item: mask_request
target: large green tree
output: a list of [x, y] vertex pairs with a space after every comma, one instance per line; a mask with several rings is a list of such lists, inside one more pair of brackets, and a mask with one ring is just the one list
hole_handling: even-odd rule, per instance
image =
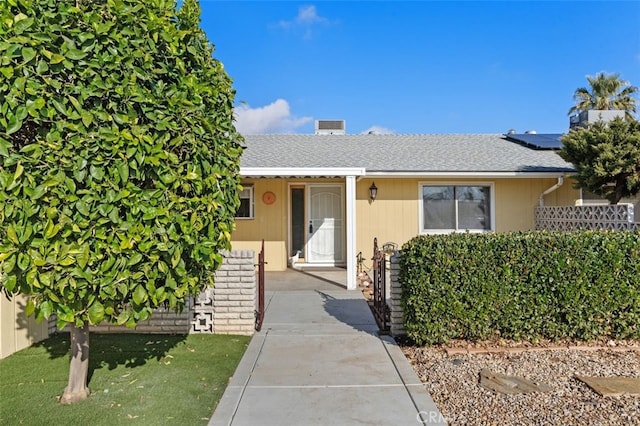
[[9, 296], [18, 293], [30, 296], [27, 310], [41, 320], [56, 314], [59, 327], [70, 326], [72, 353], [68, 385], [60, 401], [69, 403], [86, 397], [90, 325], [104, 321], [131, 326], [148, 318], [158, 305], [181, 310], [189, 296], [212, 284], [212, 273], [221, 263], [220, 249], [228, 249], [238, 200], [241, 139], [233, 124], [234, 89], [221, 63], [212, 57], [213, 48], [200, 27], [200, 8], [195, 0], [186, 0], [178, 10], [172, 0], [4, 0], [0, 5], [0, 252], [2, 290]]
[[580, 128], [571, 131], [562, 137], [563, 146], [559, 153], [561, 157], [575, 166], [577, 186], [604, 197], [612, 204], [617, 204], [622, 198], [633, 196], [640, 191], [640, 122], [633, 120], [624, 120], [619, 117], [608, 123], [600, 121], [593, 124], [586, 128]]
[[620, 79], [620, 75], [616, 73], [612, 74], [608, 74], [601, 72], [594, 77], [587, 76], [589, 87], [581, 87], [575, 90], [574, 95], [574, 99], [576, 103], [568, 112], [569, 115], [590, 110], [620, 110], [625, 111], [627, 119], [634, 119], [633, 114], [637, 111], [636, 102], [634, 95], [638, 92], [638, 88], [632, 85], [627, 81]]

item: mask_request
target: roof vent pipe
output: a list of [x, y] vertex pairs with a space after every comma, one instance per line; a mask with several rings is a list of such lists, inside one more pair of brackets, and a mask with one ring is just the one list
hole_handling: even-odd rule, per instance
[[564, 182], [564, 179], [561, 175], [558, 179], [557, 183], [543, 192], [540, 196], [539, 200], [539, 204], [541, 207], [544, 206], [544, 196], [552, 192], [553, 192], [562, 186]]

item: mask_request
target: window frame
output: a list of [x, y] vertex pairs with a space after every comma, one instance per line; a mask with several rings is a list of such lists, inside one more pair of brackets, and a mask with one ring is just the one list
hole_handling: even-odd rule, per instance
[[239, 197], [241, 201], [243, 199], [242, 192], [249, 190], [249, 196], [244, 198], [249, 198], [249, 216], [237, 216], [238, 212], [237, 210], [233, 217], [237, 220], [250, 220], [255, 218], [255, 192], [253, 184], [247, 184], [245, 185], [241, 184], [243, 190], [239, 192]]
[[[495, 214], [496, 210], [495, 195], [495, 183], [488, 181], [481, 181], [477, 182], [469, 181], [422, 181], [418, 183], [418, 226], [420, 235], [440, 234], [461, 233], [469, 232], [470, 233], [484, 233], [495, 232]], [[424, 208], [423, 187], [463, 187], [467, 186], [476, 187], [488, 187], [490, 192], [489, 197], [489, 206], [490, 212], [489, 217], [490, 225], [489, 229], [424, 229]], [[457, 224], [459, 222], [457, 201], [454, 197], [456, 215], [455, 219]]]

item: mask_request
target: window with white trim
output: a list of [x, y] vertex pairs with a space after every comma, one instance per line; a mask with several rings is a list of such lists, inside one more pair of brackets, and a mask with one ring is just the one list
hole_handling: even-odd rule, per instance
[[421, 233], [428, 233], [464, 231], [480, 232], [492, 230], [492, 185], [435, 185], [421, 184]]
[[234, 217], [239, 218], [250, 219], [254, 218], [254, 193], [253, 186], [244, 186], [239, 196], [240, 200], [240, 205]]

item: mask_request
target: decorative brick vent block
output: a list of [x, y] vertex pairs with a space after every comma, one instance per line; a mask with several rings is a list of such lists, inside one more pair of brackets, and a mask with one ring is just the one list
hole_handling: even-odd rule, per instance
[[214, 311], [213, 301], [214, 303], [213, 294], [213, 288], [208, 288], [199, 294], [194, 304], [193, 320], [191, 322], [191, 328], [190, 332], [197, 333], [213, 333], [213, 320], [214, 316], [213, 309]]
[[250, 250], [237, 250], [239, 251], [223, 252], [224, 260], [222, 266], [215, 272], [215, 285], [201, 293], [195, 303], [190, 332], [195, 333], [234, 334], [250, 335], [254, 333], [256, 302], [256, 271], [254, 263], [254, 252]]
[[562, 231], [581, 230], [594, 230], [598, 229], [607, 230], [631, 230], [640, 228], [640, 223], [634, 222], [634, 210], [633, 205], [627, 204], [619, 204], [617, 205], [566, 206], [544, 206], [535, 208], [535, 226], [537, 230], [558, 230]]
[[197, 310], [194, 314], [194, 319], [192, 322], [192, 328], [191, 332], [196, 333], [213, 333], [213, 312], [197, 312]]

